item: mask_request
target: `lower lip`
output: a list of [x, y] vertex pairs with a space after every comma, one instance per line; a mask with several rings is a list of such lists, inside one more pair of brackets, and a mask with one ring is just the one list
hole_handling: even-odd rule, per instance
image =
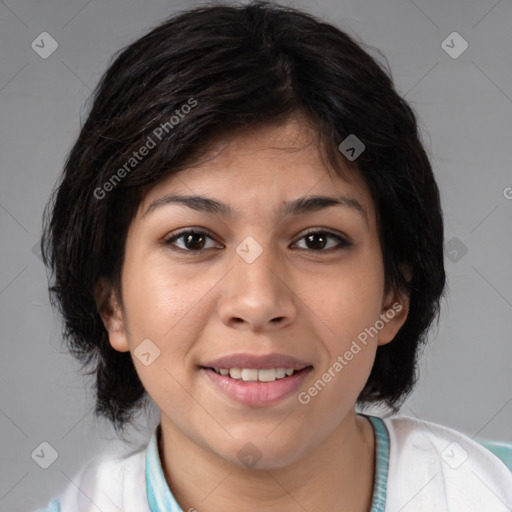
[[252, 406], [266, 406], [279, 401], [287, 397], [297, 390], [313, 367], [308, 367], [287, 377], [270, 382], [248, 381], [239, 380], [217, 374], [214, 370], [202, 367], [201, 371], [208, 376], [218, 389], [230, 398], [245, 405]]

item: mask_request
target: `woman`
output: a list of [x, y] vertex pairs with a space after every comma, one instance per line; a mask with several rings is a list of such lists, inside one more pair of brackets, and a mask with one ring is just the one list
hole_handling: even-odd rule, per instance
[[159, 407], [161, 418], [148, 445], [130, 456], [92, 460], [47, 510], [200, 511], [260, 510], [357, 511], [508, 510], [512, 503], [512, 474], [501, 460], [468, 436], [443, 426], [399, 416], [381, 417], [356, 413], [355, 408], [382, 402], [395, 414], [415, 384], [417, 357], [438, 312], [445, 285], [442, 214], [438, 188], [410, 106], [397, 94], [389, 76], [361, 46], [341, 30], [299, 11], [258, 2], [240, 7], [219, 5], [191, 10], [174, 16], [120, 52], [97, 87], [90, 113], [69, 156], [49, 216], [43, 246], [44, 262], [56, 272], [52, 293], [64, 316], [66, 337], [73, 354], [92, 366], [97, 378], [96, 412], [110, 419], [120, 434], [149, 398]]

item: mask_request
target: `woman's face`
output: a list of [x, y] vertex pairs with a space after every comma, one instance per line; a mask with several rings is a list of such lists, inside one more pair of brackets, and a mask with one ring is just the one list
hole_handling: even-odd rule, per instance
[[[367, 381], [378, 345], [390, 342], [405, 320], [408, 309], [403, 297], [384, 295], [384, 271], [373, 203], [364, 182], [354, 174], [350, 183], [327, 173], [310, 130], [294, 120], [284, 126], [264, 128], [241, 134], [211, 159], [160, 182], [146, 196], [128, 231], [122, 275], [123, 307], [106, 319], [111, 343], [116, 350], [130, 352], [143, 385], [161, 411], [162, 428], [179, 434], [187, 441], [239, 466], [261, 457], [259, 467], [283, 467], [321, 445], [354, 410], [355, 401]], [[189, 207], [171, 196], [206, 198], [190, 200]], [[314, 195], [331, 199], [307, 202]], [[281, 369], [296, 370], [290, 377]]]

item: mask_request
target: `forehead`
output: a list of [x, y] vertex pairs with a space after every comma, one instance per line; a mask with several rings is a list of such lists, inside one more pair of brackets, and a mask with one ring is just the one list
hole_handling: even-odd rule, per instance
[[[228, 137], [222, 137], [210, 142], [208, 151], [185, 169], [168, 176], [155, 185], [144, 198], [139, 209], [139, 216], [143, 216], [153, 207], [155, 202], [171, 194], [205, 196], [214, 198], [225, 204], [232, 205], [224, 214], [233, 215], [241, 210], [257, 206], [261, 211], [278, 208], [284, 213], [292, 199], [307, 196], [318, 196], [341, 197], [346, 206], [357, 208], [359, 204], [368, 224], [374, 215], [373, 203], [365, 181], [357, 170], [343, 167], [343, 178], [329, 169], [322, 155], [317, 131], [301, 119], [293, 118], [282, 124], [249, 128]], [[340, 166], [344, 161], [340, 156]], [[214, 209], [219, 207], [210, 205]]]

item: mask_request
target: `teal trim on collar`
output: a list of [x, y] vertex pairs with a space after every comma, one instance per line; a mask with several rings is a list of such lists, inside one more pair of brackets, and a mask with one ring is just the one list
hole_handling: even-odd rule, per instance
[[146, 479], [147, 499], [151, 512], [183, 512], [172, 495], [164, 475], [158, 448], [158, 441], [160, 437], [160, 424], [155, 429], [147, 448], [145, 468]]
[[386, 494], [389, 464], [389, 434], [385, 425], [382, 419], [378, 417], [367, 415], [363, 415], [370, 420], [374, 429], [376, 444], [376, 460], [375, 479], [373, 493], [372, 506], [370, 512], [385, 512], [386, 504]]
[[[160, 424], [155, 428], [147, 449], [145, 467], [147, 495], [148, 504], [151, 512], [183, 512], [172, 495], [164, 475], [158, 448], [158, 440], [160, 436]], [[385, 512], [386, 500], [386, 492], [389, 463], [389, 435], [386, 427], [381, 418], [367, 415], [363, 415], [371, 421], [374, 430], [376, 442], [376, 467], [371, 512]]]
[[485, 448], [490, 451], [496, 456], [501, 459], [508, 469], [512, 472], [512, 443], [508, 442], [489, 440], [477, 438], [473, 439]]
[[58, 498], [56, 498], [51, 500], [48, 504], [47, 508], [43, 509], [39, 509], [34, 512], [60, 512], [61, 510], [60, 506], [60, 502]]

